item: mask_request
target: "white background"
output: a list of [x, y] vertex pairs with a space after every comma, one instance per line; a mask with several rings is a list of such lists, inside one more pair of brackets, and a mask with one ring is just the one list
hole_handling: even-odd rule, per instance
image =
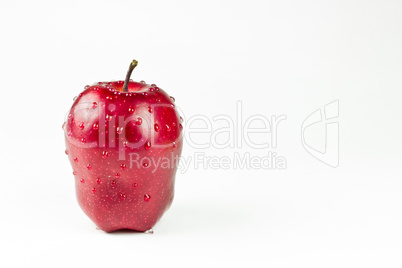
[[[402, 1], [87, 1], [2, 1], [0, 5], [0, 39], [1, 108], [0, 267], [7, 267], [150, 267], [220, 267], [245, 266], [294, 267], [401, 267], [402, 235], [401, 126], [402, 104]], [[71, 168], [64, 153], [64, 139], [61, 125], [74, 97], [87, 85], [99, 81], [124, 79], [128, 64], [134, 58], [140, 61], [132, 79], [157, 84], [173, 96], [187, 118], [201, 113], [209, 118], [222, 114], [235, 117], [237, 101], [242, 101], [243, 115], [286, 115], [287, 119], [278, 125], [278, 147], [267, 149], [287, 158], [287, 170], [227, 170], [191, 166], [187, 172], [177, 174], [175, 202], [154, 229], [155, 234], [129, 233], [107, 234], [98, 230], [80, 209], [76, 201]], [[339, 167], [333, 168], [319, 161], [306, 152], [301, 143], [301, 124], [312, 112], [335, 100], [339, 100]], [[232, 156], [236, 152], [263, 155], [267, 152], [243, 146], [229, 149], [196, 149], [186, 144], [182, 156], [191, 157], [198, 151], [210, 156]]]

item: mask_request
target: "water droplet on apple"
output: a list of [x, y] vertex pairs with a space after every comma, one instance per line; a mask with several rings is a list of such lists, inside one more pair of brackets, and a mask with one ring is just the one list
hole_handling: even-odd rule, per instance
[[105, 160], [109, 155], [109, 153], [107, 151], [103, 151], [102, 154], [102, 156]]
[[144, 169], [145, 167], [146, 169], [149, 165], [149, 163], [145, 162], [143, 164]]
[[98, 130], [99, 128], [99, 124], [98, 123], [94, 123], [92, 127], [93, 127], [94, 130]]
[[73, 99], [73, 101], [76, 101], [77, 97], [76, 95]]
[[72, 118], [72, 114], [71, 113], [68, 115], [68, 119], [71, 119]]
[[81, 141], [82, 144], [85, 144], [86, 143], [86, 139], [84, 138], [82, 138]]
[[145, 84], [147, 83], [143, 80], [141, 80], [140, 82], [141, 84]]
[[138, 186], [138, 184], [137, 183], [133, 183], [133, 188], [137, 188]]
[[107, 121], [111, 121], [112, 120], [112, 116], [108, 114], [107, 113], [105, 120]]
[[110, 185], [111, 183], [111, 187], [115, 187], [116, 183], [116, 181], [112, 180], [111, 179]]
[[146, 150], [150, 149], [151, 145], [151, 144], [148, 140], [145, 144], [145, 149], [148, 149]]
[[82, 131], [84, 128], [84, 123], [83, 122], [79, 124], [79, 127]]
[[180, 123], [184, 122], [183, 121], [183, 119], [180, 115]]
[[97, 108], [97, 103], [95, 102], [92, 103], [92, 108], [95, 109]]
[[123, 130], [123, 127], [117, 127], [116, 130], [117, 134], [122, 134]]
[[96, 191], [95, 186], [92, 190], [93, 193], [97, 192]]
[[80, 180], [81, 183], [85, 183], [85, 181], [82, 177]]
[[174, 102], [175, 102], [175, 98], [172, 96], [170, 96], [170, 99]]
[[66, 148], [65, 153], [67, 156], [69, 153], [69, 152]]
[[146, 234], [154, 234], [154, 233], [153, 229], [150, 229], [144, 232]]
[[120, 166], [122, 170], [125, 170], [126, 169], [126, 165], [125, 164], [121, 164]]
[[184, 129], [183, 128], [182, 124], [179, 124], [179, 125], [180, 130]]
[[68, 133], [68, 137], [71, 138], [72, 137], [72, 133], [71, 129]]
[[177, 147], [176, 142], [173, 142], [173, 148]]
[[169, 125], [167, 123], [165, 126], [167, 131], [170, 131], [171, 129]]
[[76, 171], [73, 171], [73, 174], [74, 176], [78, 174], [77, 173]]
[[121, 194], [120, 196], [123, 200], [127, 198], [126, 194], [122, 193]]
[[88, 170], [92, 170], [92, 166], [89, 164], [88, 163], [87, 168]]
[[175, 108], [175, 105], [174, 104], [170, 104], [171, 107], [174, 108]]
[[79, 95], [80, 99], [83, 95], [83, 93], [79, 93], [78, 97]]
[[119, 179], [121, 177], [119, 173], [118, 172], [115, 176], [116, 179]]
[[138, 117], [136, 123], [137, 125], [141, 125], [142, 123], [142, 118]]
[[150, 89], [149, 87], [150, 92], [153, 92], [155, 90], [152, 86]]
[[160, 125], [156, 124], [154, 126], [155, 131], [158, 132], [159, 130], [159, 126]]
[[152, 113], [153, 111], [152, 107], [149, 106], [148, 109], [149, 113]]
[[78, 162], [78, 158], [76, 156], [74, 159], [75, 162]]
[[128, 112], [132, 114], [133, 112], [134, 114], [135, 109], [134, 108], [130, 106], [128, 109]]
[[96, 182], [99, 184], [101, 184], [101, 179], [99, 178], [98, 177]]
[[86, 89], [87, 89], [91, 86], [87, 85], [83, 88]]
[[62, 126], [63, 131], [66, 123], [65, 121], [62, 125]]
[[156, 84], [151, 84], [151, 87], [156, 87]]
[[151, 198], [151, 196], [147, 194], [144, 195], [144, 200], [145, 202], [149, 202]]

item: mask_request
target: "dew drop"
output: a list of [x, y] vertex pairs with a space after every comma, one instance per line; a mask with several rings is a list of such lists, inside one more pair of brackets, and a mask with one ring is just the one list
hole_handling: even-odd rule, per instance
[[74, 176], [78, 174], [77, 173], [76, 171], [73, 171], [73, 174]]
[[151, 91], [152, 93], [155, 89], [152, 87], [148, 89]]
[[170, 104], [172, 108], [175, 108], [175, 105], [174, 104]]
[[170, 99], [174, 102], [175, 102], [175, 98], [172, 96], [170, 96]]
[[149, 150], [151, 146], [151, 144], [148, 140], [145, 144], [145, 149]]
[[133, 188], [137, 188], [138, 186], [138, 184], [137, 183], [133, 183]]
[[118, 172], [115, 176], [116, 179], [119, 179], [121, 177], [119, 173]]
[[149, 114], [150, 113], [154, 112], [153, 111], [152, 107], [148, 107]]
[[128, 143], [127, 141], [124, 141], [123, 144], [124, 147], [127, 147]]
[[147, 194], [144, 195], [144, 200], [145, 202], [149, 202], [151, 198], [151, 196]]
[[68, 137], [71, 138], [72, 137], [72, 133], [71, 129], [68, 133]]
[[122, 134], [123, 130], [123, 127], [117, 127], [116, 130], [117, 134]]
[[99, 128], [99, 124], [98, 123], [94, 123], [92, 127], [93, 127], [94, 130], [98, 130]]
[[117, 182], [113, 180], [110, 182], [111, 186], [111, 187], [115, 187], [116, 183]]
[[78, 158], [76, 156], [74, 159], [75, 162], [78, 162]]
[[153, 229], [148, 229], [150, 230], [145, 231], [145, 234], [154, 234], [154, 233]]
[[79, 93], [79, 97], [82, 97], [83, 95], [83, 93]]
[[147, 83], [143, 80], [141, 80], [140, 82], [141, 84], [145, 84]]
[[76, 95], [73, 99], [73, 101], [76, 101], [77, 97]]
[[111, 121], [112, 120], [112, 116], [108, 114], [107, 113], [105, 120], [107, 121]]
[[95, 186], [92, 190], [93, 193], [97, 192], [96, 191]]
[[183, 128], [182, 124], [179, 124], [179, 125], [180, 130], [184, 129]]
[[159, 130], [159, 126], [160, 125], [156, 124], [154, 126], [155, 131], [158, 132]]
[[101, 179], [99, 178], [98, 177], [96, 182], [99, 184], [101, 184]]
[[92, 170], [92, 166], [89, 164], [88, 163], [87, 168], [88, 170]]
[[84, 179], [82, 177], [80, 180], [81, 183], [85, 183]]
[[86, 89], [87, 89], [91, 86], [87, 85], [83, 88]]
[[95, 109], [97, 108], [97, 103], [95, 102], [92, 103], [92, 108]]
[[149, 94], [146, 92], [142, 92], [142, 95], [147, 96]]
[[63, 131], [66, 123], [65, 121], [62, 125], [62, 126]]
[[127, 198], [126, 194], [122, 193], [121, 194], [120, 196], [123, 200]]
[[167, 123], [165, 126], [167, 131], [170, 131], [171, 129], [169, 125]]
[[130, 106], [128, 109], [128, 112], [132, 114], [133, 112], [134, 114], [135, 109], [134, 108]]
[[126, 169], [126, 165], [125, 164], [121, 164], [120, 166], [122, 170], [125, 170]]
[[150, 165], [146, 162], [144, 162], [143, 165], [144, 168], [146, 168]]
[[103, 151], [102, 154], [102, 156], [105, 160], [109, 155], [109, 153], [107, 151]]
[[86, 139], [84, 138], [82, 138], [81, 141], [81, 143], [84, 143], [82, 144], [86, 143]]
[[69, 154], [69, 153], [67, 149], [65, 151], [66, 156], [67, 155]]
[[138, 117], [136, 123], [137, 125], [141, 125], [142, 123], [142, 118]]
[[182, 124], [183, 120], [183, 119], [180, 115], [180, 121]]
[[84, 123], [83, 122], [79, 124], [79, 127], [82, 131], [84, 128]]
[[151, 84], [151, 87], [156, 87], [156, 84]]
[[173, 142], [173, 148], [177, 147], [176, 142]]
[[72, 118], [72, 114], [69, 114], [68, 117], [68, 119], [71, 119]]

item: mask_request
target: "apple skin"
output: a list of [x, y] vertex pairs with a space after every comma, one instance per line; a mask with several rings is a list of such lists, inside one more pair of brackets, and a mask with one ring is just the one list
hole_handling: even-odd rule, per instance
[[174, 192], [175, 176], [183, 144], [181, 119], [174, 104], [174, 98], [156, 86], [130, 81], [128, 87], [128, 92], [123, 92], [124, 81], [106, 82], [100, 82], [92, 86], [87, 86], [74, 102], [63, 127], [65, 135], [66, 152], [73, 169], [78, 203], [87, 216], [102, 230], [106, 232], [111, 232], [122, 229], [127, 229], [139, 231], [146, 231], [152, 228], [170, 206], [173, 200]]

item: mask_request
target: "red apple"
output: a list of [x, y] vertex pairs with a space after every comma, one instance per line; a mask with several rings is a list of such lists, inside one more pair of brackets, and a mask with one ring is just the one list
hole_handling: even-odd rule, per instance
[[84, 91], [75, 99], [63, 128], [65, 133], [66, 151], [72, 167], [75, 180], [77, 198], [80, 206], [89, 218], [102, 230], [109, 232], [121, 229], [129, 229], [139, 231], [145, 231], [151, 229], [173, 202], [175, 177], [182, 146], [182, 130], [181, 119], [174, 105], [174, 98], [155, 85], [149, 85], [144, 82], [135, 82], [129, 79], [132, 72], [138, 62], [134, 60], [131, 64], [125, 81], [100, 82], [92, 86], [86, 86]]

